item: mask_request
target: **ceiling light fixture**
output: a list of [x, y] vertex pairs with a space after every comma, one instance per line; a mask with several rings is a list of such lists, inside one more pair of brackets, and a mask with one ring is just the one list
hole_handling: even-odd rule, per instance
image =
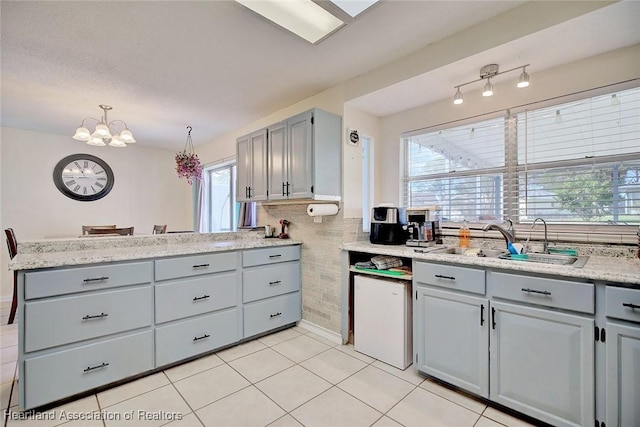
[[492, 96], [494, 93], [493, 84], [491, 83], [491, 79], [496, 76], [517, 70], [522, 70], [517, 85], [518, 88], [524, 88], [529, 86], [530, 82], [529, 75], [526, 71], [526, 69], [530, 64], [516, 67], [505, 71], [499, 72], [499, 66], [496, 64], [490, 64], [480, 68], [480, 78], [460, 85], [454, 86], [456, 90], [454, 97], [453, 103], [458, 105], [463, 103], [463, 95], [460, 88], [467, 85], [481, 81], [486, 79], [487, 81], [483, 89], [482, 96], [487, 97]]
[[[107, 118], [107, 112], [113, 108], [108, 105], [100, 104], [99, 107], [104, 111], [104, 115], [100, 120], [90, 117], [84, 119], [81, 124], [76, 130], [72, 138], [81, 141], [83, 141], [90, 145], [97, 146], [104, 146], [107, 144], [113, 147], [123, 148], [127, 146], [126, 144], [135, 143], [136, 141], [124, 121], [120, 120], [114, 120], [109, 122]], [[86, 120], [94, 120], [98, 122], [92, 134], [85, 125]], [[118, 134], [117, 129], [116, 122], [124, 123], [124, 127]], [[112, 134], [111, 129], [116, 130], [115, 134]]]
[[311, 0], [282, 1], [274, 0], [235, 0], [239, 3], [256, 13], [312, 43], [318, 42], [345, 24], [346, 23]]

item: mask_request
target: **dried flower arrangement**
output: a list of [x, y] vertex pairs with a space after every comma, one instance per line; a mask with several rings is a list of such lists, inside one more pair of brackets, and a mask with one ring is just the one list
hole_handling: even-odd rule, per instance
[[176, 170], [179, 177], [186, 178], [188, 183], [192, 185], [195, 179], [196, 180], [200, 181], [202, 177], [202, 166], [198, 157], [194, 150], [191, 138], [191, 133], [192, 127], [187, 125], [188, 133], [187, 140], [183, 151], [176, 154], [175, 158], [176, 162]]

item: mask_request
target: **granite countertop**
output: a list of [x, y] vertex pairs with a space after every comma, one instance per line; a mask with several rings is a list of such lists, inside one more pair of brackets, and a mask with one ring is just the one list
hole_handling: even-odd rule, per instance
[[211, 233], [194, 233], [181, 235], [125, 236], [93, 238], [57, 239], [34, 241], [26, 241], [18, 245], [18, 253], [9, 263], [9, 270], [29, 270], [52, 267], [73, 266], [119, 261], [135, 260], [240, 250], [295, 245], [302, 244], [302, 241], [292, 239], [264, 238], [262, 233]]
[[396, 246], [376, 245], [366, 242], [355, 242], [342, 245], [342, 250], [387, 255], [456, 264], [461, 265], [510, 270], [518, 272], [530, 272], [612, 283], [630, 284], [640, 286], [640, 259], [598, 256], [590, 255], [585, 267], [579, 268], [571, 266], [505, 260], [496, 258], [484, 257], [472, 257], [440, 253], [417, 253], [414, 249], [422, 249], [426, 250], [430, 248], [417, 248], [400, 245]]

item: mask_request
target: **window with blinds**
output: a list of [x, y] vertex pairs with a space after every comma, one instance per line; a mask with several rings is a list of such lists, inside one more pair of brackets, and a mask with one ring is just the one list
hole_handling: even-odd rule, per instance
[[533, 108], [516, 113], [447, 128], [404, 134], [404, 206], [414, 207], [437, 204], [440, 208], [443, 221], [494, 221], [509, 217], [515, 222], [526, 223], [542, 216], [548, 223], [567, 224], [640, 224], [640, 87], [541, 108]]

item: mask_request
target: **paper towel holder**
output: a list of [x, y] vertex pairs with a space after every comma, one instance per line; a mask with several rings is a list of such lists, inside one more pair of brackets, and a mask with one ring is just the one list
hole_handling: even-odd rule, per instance
[[314, 223], [321, 223], [323, 216], [330, 215], [336, 215], [339, 210], [339, 205], [331, 203], [325, 204], [309, 204], [307, 207], [307, 214], [314, 218]]

